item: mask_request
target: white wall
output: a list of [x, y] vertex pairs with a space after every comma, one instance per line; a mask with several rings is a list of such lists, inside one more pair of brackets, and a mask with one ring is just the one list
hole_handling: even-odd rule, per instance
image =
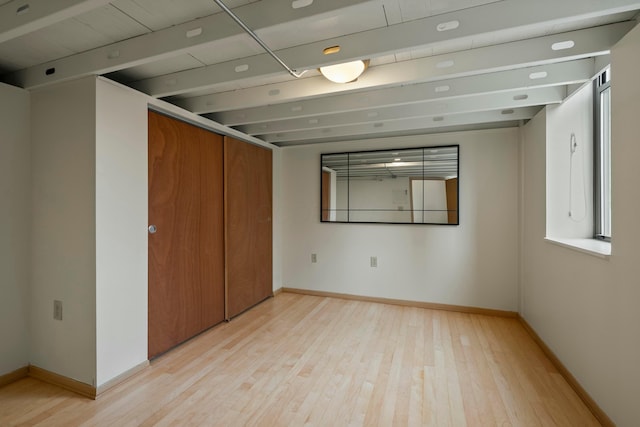
[[273, 268], [272, 273], [273, 281], [272, 286], [274, 291], [281, 288], [282, 278], [282, 210], [281, 206], [282, 192], [282, 180], [281, 176], [282, 166], [282, 161], [281, 150], [274, 147], [272, 154], [273, 167], [272, 174], [272, 183], [273, 187], [272, 200], [272, 204], [273, 244], [272, 248], [273, 252]]
[[[96, 324], [95, 305], [96, 252], [95, 225], [95, 78], [86, 78], [81, 80], [33, 92], [31, 116], [32, 131], [33, 205], [30, 309], [31, 313], [30, 360], [31, 364], [82, 382], [95, 385], [96, 358], [95, 329]], [[63, 301], [63, 321], [53, 320], [53, 300]]]
[[[518, 129], [502, 129], [496, 130], [407, 137], [282, 148], [283, 164], [283, 285], [288, 287], [378, 297], [511, 310], [517, 310], [518, 198]], [[460, 144], [460, 225], [385, 225], [320, 223], [320, 153], [451, 144]], [[378, 256], [378, 268], [370, 268], [370, 256]], [[310, 253], [317, 253], [318, 263], [310, 263]]]
[[420, 180], [412, 180], [411, 196], [413, 201], [413, 221], [425, 223], [448, 223], [447, 199], [446, 184], [445, 180]]
[[[589, 83], [561, 104], [547, 107], [546, 171], [547, 179], [547, 236], [569, 238], [591, 238], [594, 232], [593, 205], [593, 171], [591, 167], [593, 163], [593, 88]], [[572, 155], [570, 148], [573, 134], [577, 145]]]
[[341, 202], [337, 205], [339, 210], [351, 209], [348, 215], [349, 221], [358, 222], [411, 222], [411, 208], [409, 190], [409, 177], [385, 178], [372, 177], [367, 179], [337, 180], [337, 187], [339, 194], [338, 198]]
[[[224, 131], [254, 143], [260, 143], [215, 123], [102, 78], [89, 77], [29, 93], [0, 83], [0, 195], [3, 201], [0, 207], [0, 340], [3, 344], [0, 356], [0, 375], [30, 364], [91, 385], [99, 386], [145, 361], [147, 357], [147, 208], [147, 110], [150, 105], [215, 132]], [[282, 272], [281, 250], [280, 157], [277, 147], [261, 143], [274, 150], [274, 289], [280, 287]], [[63, 301], [63, 321], [53, 320], [53, 300]]]
[[148, 202], [147, 141], [147, 104], [145, 96], [113, 84], [100, 78], [97, 83], [96, 110], [96, 315], [97, 375], [96, 382], [98, 386], [137, 365], [147, 360], [147, 286], [148, 280], [147, 235]]
[[640, 157], [637, 126], [640, 115], [640, 88], [637, 71], [640, 67], [640, 28], [636, 27], [612, 51], [612, 182], [613, 202], [612, 209], [613, 229], [611, 258], [607, 260], [545, 242], [545, 135], [553, 134], [554, 128], [545, 129], [544, 112], [524, 127], [524, 187], [523, 244], [524, 266], [522, 274], [523, 304], [521, 313], [603, 410], [620, 426], [640, 426], [640, 407], [637, 400], [640, 395], [640, 337], [638, 333], [640, 290], [640, 262], [638, 213], [640, 209], [640, 199], [637, 195], [637, 162]]
[[31, 195], [30, 127], [29, 123], [30, 111], [30, 99], [29, 92], [0, 83], [0, 344], [0, 376], [28, 365], [28, 298]]

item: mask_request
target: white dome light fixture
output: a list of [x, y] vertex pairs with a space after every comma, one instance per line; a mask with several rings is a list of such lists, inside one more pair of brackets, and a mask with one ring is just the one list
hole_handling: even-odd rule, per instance
[[336, 83], [347, 83], [355, 81], [366, 69], [369, 64], [369, 60], [357, 60], [350, 62], [321, 67], [319, 69], [323, 76], [329, 80]]

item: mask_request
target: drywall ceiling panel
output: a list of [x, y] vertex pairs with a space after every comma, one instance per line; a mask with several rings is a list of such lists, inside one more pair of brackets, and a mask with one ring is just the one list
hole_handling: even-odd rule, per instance
[[[128, 16], [112, 6], [104, 6], [25, 35], [0, 44], [0, 67], [14, 70], [25, 68], [122, 40], [148, 32], [146, 28]], [[4, 58], [11, 58], [11, 62], [4, 60]]]
[[604, 16], [594, 17], [561, 23], [550, 26], [549, 31], [554, 33], [561, 32], [572, 31], [578, 29], [608, 24], [611, 23], [633, 19], [637, 11], [632, 11]]
[[[557, 102], [565, 96], [564, 85], [588, 80], [606, 60], [597, 59], [631, 27], [636, 13], [640, 10], [640, 0], [366, 0], [296, 0], [305, 7], [297, 11], [292, 0], [222, 0], [296, 71], [308, 69], [301, 80], [293, 78], [211, 0], [109, 0], [82, 0], [86, 7], [68, 11], [58, 18], [27, 28], [22, 36], [4, 31], [6, 42], [0, 42], [0, 80], [30, 89], [89, 74], [101, 74], [205, 116], [232, 117], [223, 123], [233, 126], [247, 125], [254, 108], [271, 119], [258, 119], [259, 129], [246, 127], [247, 132], [264, 135], [265, 140], [285, 145], [304, 139], [322, 141], [334, 138], [413, 133], [466, 127], [500, 126], [529, 118], [534, 109], [530, 106], [519, 112], [517, 107]], [[357, 59], [370, 58], [370, 68], [352, 84], [336, 85], [319, 76], [317, 66]], [[530, 75], [507, 85], [507, 75], [520, 75], [519, 68], [551, 64], [533, 84]], [[508, 103], [500, 98], [504, 91], [533, 86], [561, 86], [536, 92], [553, 96], [535, 100], [533, 93], [511, 94]], [[486, 101], [479, 108], [456, 98], [473, 94]], [[514, 116], [484, 112], [485, 108], [509, 107], [518, 113]], [[574, 37], [574, 46], [552, 50], [551, 45]], [[378, 95], [384, 110], [359, 100]], [[325, 56], [321, 51], [330, 45], [340, 45], [340, 54]], [[421, 110], [415, 105], [437, 97], [438, 103]], [[461, 90], [461, 85], [478, 80], [484, 81]], [[417, 120], [417, 116], [443, 113], [441, 118], [434, 116]], [[0, 5], [11, 8], [12, 2], [0, 0]], [[315, 106], [319, 111], [316, 118], [309, 109]], [[585, 57], [574, 65], [568, 61]]]
[[205, 46], [189, 49], [189, 54], [202, 63], [208, 65], [229, 61], [235, 59], [261, 54], [265, 51], [249, 36], [245, 34], [240, 34], [235, 36], [216, 41]]
[[[290, 81], [291, 77], [284, 69], [280, 74], [269, 76], [264, 76], [256, 78], [243, 80], [238, 80], [230, 82], [221, 83], [207, 89], [191, 91], [185, 95], [179, 95], [165, 98], [170, 102], [195, 96], [200, 96], [219, 93], [231, 92], [237, 90], [250, 88], [257, 85], [274, 84]], [[305, 74], [304, 78], [314, 77], [320, 75], [319, 71], [313, 70]]]
[[[168, 27], [176, 24], [190, 21], [197, 18], [221, 12], [219, 7], [211, 0], [191, 0], [187, 1], [165, 0], [117, 0], [112, 2], [113, 5], [146, 27], [154, 31]], [[255, 0], [225, 0], [225, 3], [228, 7], [233, 8], [257, 1]]]
[[[292, 46], [296, 46], [340, 36], [346, 34], [357, 33], [371, 29], [383, 27], [387, 25], [383, 9], [378, 2], [366, 2], [346, 8], [305, 19], [271, 27], [259, 32], [260, 37], [268, 43], [271, 48], [278, 49]], [[343, 50], [349, 46], [342, 46]]]
[[397, 56], [399, 55], [393, 54], [388, 54], [390, 55], [385, 55], [376, 57], [374, 58], [370, 58], [370, 62], [369, 67], [373, 68], [373, 67], [390, 63], [393, 63], [398, 61]]
[[125, 69], [124, 70], [108, 74], [107, 77], [122, 83], [127, 83], [145, 78], [154, 77], [180, 71], [199, 67], [205, 65], [189, 54], [184, 54], [173, 57]]
[[75, 51], [58, 43], [54, 40], [41, 37], [40, 32], [34, 32], [8, 41], [4, 43], [0, 44], [0, 67], [8, 71], [14, 71], [61, 57], [72, 55]]
[[[73, 19], [92, 31], [104, 37], [104, 44], [112, 43], [149, 32], [147, 28], [115, 7], [110, 5], [101, 7], [80, 15]], [[97, 40], [94, 47], [98, 42]]]
[[402, 21], [405, 22], [411, 20], [465, 9], [477, 6], [496, 2], [501, 0], [398, 0], [397, 2], [401, 11]]
[[[294, 21], [260, 30], [255, 30], [256, 34], [274, 51], [289, 47], [301, 45], [353, 33], [386, 26], [385, 12], [378, 2], [367, 2], [360, 4]], [[216, 42], [210, 47], [193, 49], [189, 51], [194, 57], [206, 64], [210, 65], [248, 56], [260, 54], [265, 52], [256, 42], [247, 35], [241, 35]], [[350, 46], [342, 46], [344, 50]]]

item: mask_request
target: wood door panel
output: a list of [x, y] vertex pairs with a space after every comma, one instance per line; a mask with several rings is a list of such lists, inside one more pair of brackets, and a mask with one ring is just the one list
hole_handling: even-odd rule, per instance
[[165, 351], [224, 319], [224, 254], [222, 137], [207, 131], [154, 112], [149, 112], [149, 223], [157, 226], [157, 233], [149, 235], [149, 359]]
[[453, 178], [446, 180], [446, 195], [448, 214], [448, 224], [458, 224], [458, 178]]
[[227, 301], [227, 317], [231, 318], [272, 295], [272, 153], [268, 149], [233, 139], [225, 136], [225, 202], [226, 236], [225, 242]]
[[323, 170], [321, 177], [321, 221], [329, 221], [330, 215], [330, 206], [330, 195], [331, 177], [330, 173]]

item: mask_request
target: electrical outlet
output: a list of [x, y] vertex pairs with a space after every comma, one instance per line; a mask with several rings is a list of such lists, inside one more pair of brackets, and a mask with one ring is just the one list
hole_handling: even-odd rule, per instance
[[377, 267], [377, 256], [371, 256], [370, 259], [370, 266], [373, 267]]
[[56, 300], [54, 300], [53, 313], [53, 319], [58, 320], [62, 321], [63, 320], [62, 301]]
[[313, 253], [311, 255], [311, 262], [313, 263], [317, 263], [317, 254]]

